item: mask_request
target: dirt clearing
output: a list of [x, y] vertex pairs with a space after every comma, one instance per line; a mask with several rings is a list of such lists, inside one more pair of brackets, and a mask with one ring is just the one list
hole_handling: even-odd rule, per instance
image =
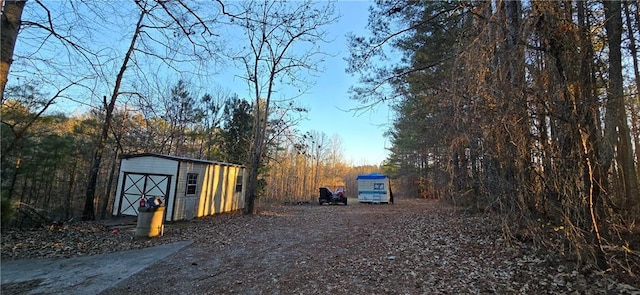
[[[398, 199], [394, 205], [359, 204], [350, 198], [350, 205], [276, 205], [260, 207], [260, 213], [252, 216], [232, 214], [167, 225], [165, 236], [153, 240], [153, 244], [188, 239], [195, 242], [176, 253], [165, 258], [107, 290], [101, 294], [137, 294], [148, 293], [171, 294], [485, 294], [493, 293], [542, 294], [556, 293], [577, 294], [632, 294], [639, 291], [636, 286], [616, 282], [605, 274], [592, 272], [587, 277], [574, 270], [571, 262], [525, 245], [507, 245], [501, 237], [499, 228], [487, 216], [464, 214], [438, 201]], [[115, 238], [122, 238], [124, 232], [119, 235], [111, 234]]]

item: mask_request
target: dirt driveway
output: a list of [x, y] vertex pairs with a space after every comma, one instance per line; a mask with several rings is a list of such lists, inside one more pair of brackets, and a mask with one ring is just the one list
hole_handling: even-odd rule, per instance
[[200, 224], [194, 244], [146, 269], [102, 294], [148, 293], [183, 294], [443, 294], [519, 293], [532, 294], [580, 292], [592, 294], [605, 293], [609, 290], [632, 290], [631, 286], [618, 284], [601, 277], [585, 278], [557, 259], [543, 254], [535, 255], [531, 249], [523, 246], [506, 246], [497, 227], [485, 216], [471, 216], [462, 214], [436, 201], [426, 200], [401, 200], [392, 205], [374, 205], [351, 202], [349, 206], [323, 206], [313, 205], [268, 207], [257, 216], [241, 216], [216, 225]]
[[465, 214], [437, 201], [429, 200], [397, 200], [394, 205], [358, 204], [351, 198], [349, 206], [288, 205], [261, 206], [260, 213], [252, 216], [240, 215], [226, 215], [196, 220], [191, 222], [168, 225], [165, 236], [155, 241], [193, 240], [191, 244], [105, 290], [101, 294], [487, 294], [573, 294], [632, 294], [638, 291], [637, 286], [618, 283], [607, 277], [595, 273], [586, 277], [573, 270], [570, 262], [525, 245], [506, 245], [497, 226], [486, 216]]

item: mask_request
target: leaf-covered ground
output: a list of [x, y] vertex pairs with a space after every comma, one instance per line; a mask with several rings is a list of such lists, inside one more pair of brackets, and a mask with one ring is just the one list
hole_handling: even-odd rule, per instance
[[357, 204], [351, 198], [349, 206], [287, 205], [263, 205], [257, 215], [228, 214], [185, 222], [167, 224], [164, 236], [148, 240], [133, 238], [134, 228], [120, 227], [114, 232], [114, 227], [95, 223], [75, 225], [53, 231], [7, 232], [2, 235], [2, 259], [37, 257], [68, 257], [134, 249], [181, 240], [194, 240], [192, 245], [104, 292], [108, 294], [132, 294], [149, 293], [174, 294], [461, 294], [638, 294], [638, 278], [629, 278], [623, 282], [616, 281], [609, 273], [592, 271], [586, 274], [576, 270], [573, 262], [531, 245], [507, 243], [502, 237], [498, 226], [487, 215], [467, 215], [435, 200], [399, 200], [393, 205]]

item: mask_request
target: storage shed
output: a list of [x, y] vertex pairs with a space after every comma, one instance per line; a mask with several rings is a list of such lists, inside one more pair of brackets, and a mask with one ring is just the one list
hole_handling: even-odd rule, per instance
[[186, 220], [199, 217], [237, 210], [244, 208], [244, 196], [246, 184], [245, 169], [242, 165], [181, 157], [148, 153], [143, 154], [123, 155], [120, 160], [120, 167], [117, 187], [112, 214], [117, 216], [126, 215], [137, 216], [139, 203], [142, 197], [158, 197], [164, 200], [165, 207], [165, 221], [171, 221]]
[[358, 191], [358, 202], [377, 203], [393, 203], [393, 196], [391, 192], [390, 184], [388, 176], [381, 174], [375, 173], [370, 174], [357, 175]]

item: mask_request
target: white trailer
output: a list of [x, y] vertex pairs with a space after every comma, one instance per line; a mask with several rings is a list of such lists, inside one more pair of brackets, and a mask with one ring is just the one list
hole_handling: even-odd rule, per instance
[[393, 203], [393, 197], [391, 191], [390, 184], [388, 176], [382, 174], [372, 173], [373, 174], [357, 175], [358, 191], [358, 201], [365, 203]]

